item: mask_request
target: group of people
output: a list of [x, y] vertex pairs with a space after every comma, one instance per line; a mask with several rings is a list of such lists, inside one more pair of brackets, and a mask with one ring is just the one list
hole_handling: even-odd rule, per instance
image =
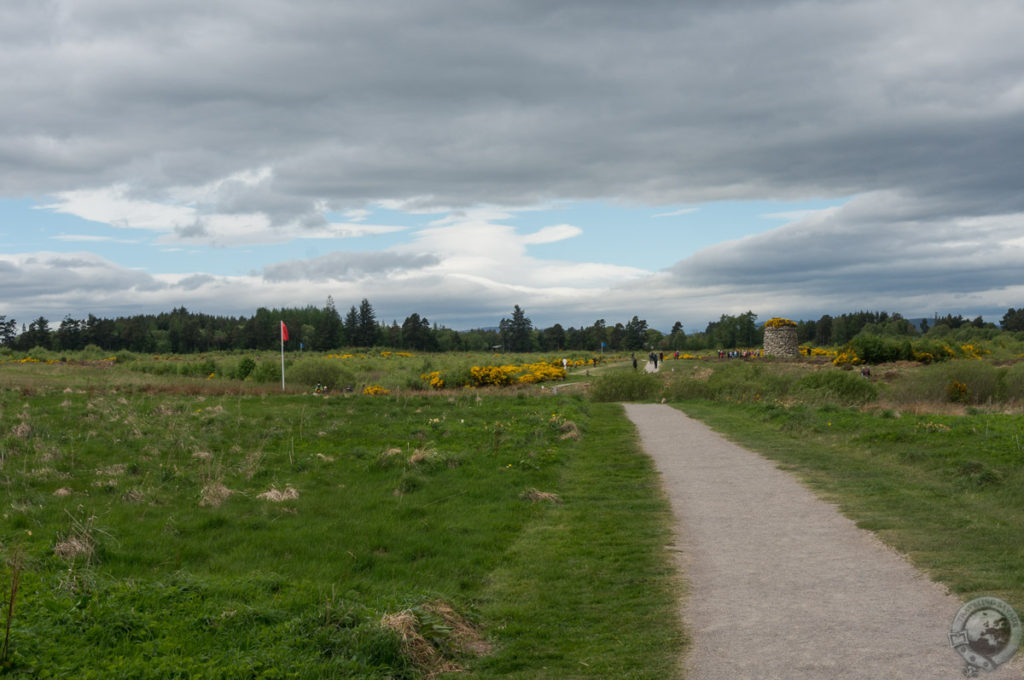
[[[651, 365], [653, 366], [653, 370], [657, 370], [659, 363], [664, 361], [664, 352], [655, 352], [651, 351], [648, 358]], [[638, 361], [635, 354], [630, 354], [634, 371], [638, 368]], [[675, 357], [678, 359], [680, 353], [676, 352]]]
[[744, 350], [746, 351], [732, 350], [729, 351], [718, 349], [718, 358], [760, 358], [762, 354], [761, 350]]

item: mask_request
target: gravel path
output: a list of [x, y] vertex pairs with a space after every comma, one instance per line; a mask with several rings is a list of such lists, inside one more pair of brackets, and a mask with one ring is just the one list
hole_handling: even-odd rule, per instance
[[[962, 602], [931, 581], [868, 532], [860, 529], [774, 464], [725, 440], [701, 423], [666, 405], [626, 404], [626, 415], [636, 424], [644, 450], [655, 460], [676, 518], [681, 569], [690, 587], [681, 611], [692, 643], [685, 663], [687, 680], [802, 678], [840, 680], [868, 678], [934, 680], [962, 678], [963, 661], [949, 645], [948, 631]], [[1019, 664], [1010, 663], [982, 676], [995, 680], [1024, 677]]]

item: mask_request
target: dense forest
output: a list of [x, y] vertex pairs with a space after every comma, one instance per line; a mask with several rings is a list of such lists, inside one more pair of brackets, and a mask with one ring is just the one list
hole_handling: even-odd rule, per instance
[[[288, 330], [287, 351], [325, 351], [346, 347], [384, 347], [430, 351], [490, 350], [525, 351], [588, 350], [630, 351], [648, 349], [675, 351], [760, 346], [764, 330], [752, 311], [734, 316], [724, 314], [701, 330], [687, 334], [677, 321], [666, 335], [635, 315], [625, 323], [609, 323], [599, 318], [591, 326], [535, 328], [523, 309], [516, 305], [508, 318], [501, 319], [496, 328], [458, 331], [434, 324], [414, 312], [402, 322], [381, 322], [366, 298], [341, 317], [331, 297], [323, 307], [258, 309], [253, 317], [225, 317], [191, 312], [183, 307], [165, 313], [104, 319], [90, 314], [83, 320], [66, 316], [55, 328], [44, 316], [24, 325], [0, 315], [0, 347], [26, 352], [36, 347], [54, 351], [76, 351], [92, 346], [111, 352], [124, 351], [159, 354], [238, 350], [268, 350], [280, 347], [280, 323], [284, 322]], [[1024, 332], [1024, 309], [1009, 309], [998, 325], [950, 314], [915, 324], [896, 313], [862, 311], [797, 322], [799, 342], [820, 346], [843, 345], [862, 332], [890, 336], [941, 336], [970, 329], [974, 336], [991, 336], [1003, 331]]]

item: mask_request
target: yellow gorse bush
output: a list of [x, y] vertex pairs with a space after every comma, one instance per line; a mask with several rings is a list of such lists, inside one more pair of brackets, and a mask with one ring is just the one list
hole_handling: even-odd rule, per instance
[[861, 359], [852, 348], [845, 348], [837, 354], [833, 360], [833, 364], [837, 366], [848, 365], [855, 365], [863, 362]]
[[913, 351], [913, 359], [922, 363], [928, 364], [949, 359], [956, 357], [956, 353], [946, 345], [942, 345], [933, 352], [929, 351]]
[[445, 387], [445, 381], [439, 370], [427, 373], [421, 374], [420, 378], [428, 383], [432, 389], [441, 389]]
[[483, 386], [494, 385], [501, 386], [511, 384], [519, 368], [518, 366], [510, 365], [498, 366], [491, 365], [487, 366], [474, 366], [469, 370], [475, 386]]
[[764, 326], [767, 328], [794, 327], [798, 327], [794, 321], [780, 317], [774, 317], [765, 322]]
[[431, 389], [442, 389], [446, 387], [463, 385], [470, 387], [505, 386], [516, 384], [533, 384], [543, 382], [565, 380], [566, 372], [560, 360], [548, 362], [544, 361], [525, 364], [517, 364], [474, 366], [469, 369], [468, 381], [456, 378], [454, 383], [448, 380], [441, 371], [434, 371], [421, 374], [420, 379], [427, 383]]
[[363, 390], [363, 395], [371, 396], [384, 395], [389, 395], [391, 391], [387, 389], [378, 385], [367, 385]]
[[559, 380], [564, 380], [566, 373], [562, 366], [544, 362], [522, 365], [519, 369], [525, 369], [525, 372], [518, 376], [518, 382], [531, 384], [548, 381]]
[[985, 355], [990, 354], [990, 351], [975, 346], [971, 344], [964, 344], [959, 346], [961, 353], [967, 358], [981, 359]]

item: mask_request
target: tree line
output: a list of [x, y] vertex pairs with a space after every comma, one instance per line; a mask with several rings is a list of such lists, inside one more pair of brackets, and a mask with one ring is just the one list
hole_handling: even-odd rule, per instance
[[[678, 320], [667, 334], [651, 327], [636, 315], [624, 323], [611, 324], [600, 318], [589, 326], [565, 327], [558, 323], [543, 329], [535, 327], [519, 304], [494, 328], [457, 331], [435, 324], [413, 312], [402, 324], [381, 322], [369, 301], [364, 299], [341, 317], [330, 296], [323, 307], [260, 309], [251, 317], [229, 317], [190, 312], [184, 306], [157, 315], [147, 314], [105, 319], [90, 314], [82, 320], [67, 316], [54, 328], [44, 316], [19, 327], [16, 321], [0, 314], [0, 345], [19, 352], [38, 348], [54, 351], [77, 351], [93, 346], [109, 352], [128, 351], [141, 353], [176, 354], [231, 350], [269, 350], [279, 348], [282, 320], [290, 332], [286, 350], [328, 351], [344, 347], [385, 347], [429, 351], [638, 351], [645, 350], [678, 351], [761, 346], [764, 331], [752, 310], [738, 315], [724, 314], [701, 330], [687, 334]], [[965, 328], [991, 332], [1024, 330], [1024, 309], [1009, 309], [998, 325], [951, 314], [914, 324], [897, 313], [862, 311], [796, 322], [799, 342], [824, 346], [845, 344], [861, 333], [897, 336], [940, 335]]]

